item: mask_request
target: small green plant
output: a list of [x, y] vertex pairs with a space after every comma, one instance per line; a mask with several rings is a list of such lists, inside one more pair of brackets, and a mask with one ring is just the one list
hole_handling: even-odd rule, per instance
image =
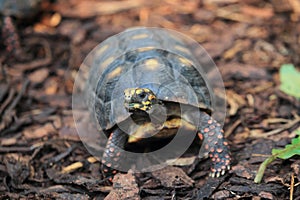
[[272, 162], [277, 158], [283, 159], [287, 159], [295, 155], [300, 155], [300, 130], [297, 130], [296, 133], [299, 136], [293, 139], [292, 138], [291, 144], [286, 145], [284, 149], [272, 149], [272, 156], [271, 156], [268, 158], [261, 164], [254, 180], [255, 183], [260, 183], [262, 179], [264, 172], [268, 165]]
[[284, 92], [289, 95], [293, 96], [300, 99], [300, 72], [295, 68], [293, 64], [283, 64], [280, 69], [279, 76], [280, 74], [280, 82], [281, 80], [280, 90]]

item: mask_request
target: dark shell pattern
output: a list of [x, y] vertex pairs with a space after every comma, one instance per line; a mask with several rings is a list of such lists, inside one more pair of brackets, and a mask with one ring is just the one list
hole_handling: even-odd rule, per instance
[[129, 29], [104, 41], [92, 51], [91, 69], [86, 89], [89, 108], [95, 111], [96, 117], [102, 129], [107, 130], [111, 128], [117, 123], [121, 122], [128, 118], [130, 114], [125, 110], [123, 93], [126, 88], [140, 88], [145, 87], [151, 89], [160, 100], [182, 103], [210, 110], [211, 108], [211, 102], [210, 89], [205, 78], [202, 73], [201, 68], [181, 37], [173, 32], [161, 29], [141, 28], [136, 29]]

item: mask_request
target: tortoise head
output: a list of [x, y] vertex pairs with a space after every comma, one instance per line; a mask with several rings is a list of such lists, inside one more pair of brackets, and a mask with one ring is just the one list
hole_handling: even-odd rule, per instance
[[152, 106], [159, 103], [160, 102], [157, 98], [156, 96], [150, 89], [146, 88], [127, 88], [129, 89], [125, 89], [124, 92], [125, 100], [124, 105], [127, 111], [132, 112], [138, 111], [139, 110], [147, 112], [147, 111], [151, 110]]

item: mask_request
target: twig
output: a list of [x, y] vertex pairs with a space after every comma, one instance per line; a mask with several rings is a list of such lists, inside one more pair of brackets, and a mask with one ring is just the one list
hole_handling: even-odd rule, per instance
[[291, 178], [290, 191], [290, 200], [293, 200], [294, 186], [294, 174], [291, 174]]
[[239, 118], [237, 121], [236, 120], [232, 126], [229, 127], [231, 128], [228, 128], [224, 135], [225, 139], [226, 138], [230, 137], [228, 136], [231, 135], [232, 132], [241, 124], [241, 120]]
[[0, 126], [0, 136], [3, 135], [13, 132], [19, 129], [21, 126], [30, 124], [34, 122], [40, 123], [44, 123], [48, 121], [49, 121], [49, 115], [53, 114], [56, 110], [56, 108], [49, 108], [42, 111], [38, 113], [31, 112], [26, 115], [19, 118], [18, 119], [13, 125], [6, 129], [2, 131]]
[[50, 162], [55, 163], [56, 163], [70, 154], [77, 146], [78, 145], [72, 145], [72, 146], [68, 148], [65, 152], [61, 153], [58, 155], [50, 159]]
[[32, 41], [33, 45], [35, 43], [42, 44], [43, 47], [45, 51], [45, 58], [39, 59], [28, 63], [16, 64], [15, 63], [14, 68], [19, 70], [24, 71], [32, 70], [37, 68], [51, 63], [52, 59], [52, 54], [51, 50], [50, 45], [46, 40], [42, 39], [37, 39]]
[[5, 153], [20, 152], [31, 152], [33, 149], [30, 147], [0, 147], [0, 153]]
[[27, 79], [26, 79], [22, 87], [20, 92], [18, 94], [15, 99], [12, 103], [8, 108], [6, 111], [10, 112], [13, 108], [14, 109], [21, 99], [25, 92], [28, 85], [29, 85], [30, 81]]
[[9, 104], [12, 100], [15, 93], [15, 90], [13, 89], [12, 88], [9, 92], [9, 94], [4, 103], [1, 105], [0, 110], [0, 116], [4, 110]]
[[[19, 102], [21, 99], [26, 90], [27, 86], [29, 85], [29, 81], [30, 80], [26, 79], [21, 89], [21, 90], [13, 101], [5, 111], [3, 115], [2, 120], [0, 124], [0, 131], [2, 131], [3, 130], [13, 122], [13, 117], [15, 117], [15, 111], [13, 110]], [[8, 100], [11, 101], [11, 99]]]
[[88, 158], [84, 161], [83, 162], [79, 161], [71, 164], [67, 166], [62, 168], [61, 173], [64, 174], [72, 172], [78, 169], [83, 167], [84, 166], [86, 162], [90, 164], [97, 162], [97, 159], [96, 158], [91, 156], [91, 157]]
[[267, 137], [281, 132], [292, 127], [298, 123], [300, 122], [300, 118], [299, 116], [295, 116], [295, 119], [294, 120], [289, 122], [290, 123], [287, 123], [281, 127], [277, 129], [267, 132], [263, 134], [263, 137]]

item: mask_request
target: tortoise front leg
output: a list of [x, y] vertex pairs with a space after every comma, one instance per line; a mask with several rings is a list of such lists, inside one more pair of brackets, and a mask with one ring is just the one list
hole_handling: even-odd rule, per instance
[[116, 128], [111, 134], [107, 142], [105, 150], [103, 154], [101, 162], [102, 162], [101, 170], [102, 172], [104, 177], [109, 177], [111, 176], [110, 180], [112, 180], [112, 176], [116, 174], [118, 170], [114, 169], [114, 168], [119, 166], [119, 162], [122, 156], [122, 150], [123, 150], [128, 139], [128, 135], [118, 128]]
[[210, 176], [213, 177], [218, 177], [225, 174], [225, 171], [230, 169], [230, 165], [231, 159], [228, 143], [225, 139], [223, 134], [224, 132], [222, 129], [220, 124], [216, 121], [209, 115], [207, 113], [203, 112], [200, 111], [200, 122], [198, 129], [200, 133], [198, 134], [201, 140], [202, 139], [203, 141], [202, 148], [204, 148], [205, 153], [207, 153], [213, 164], [211, 168], [211, 171]]
[[201, 140], [203, 140], [202, 146], [199, 153], [199, 157], [204, 157], [208, 156], [211, 160], [212, 164], [210, 176], [213, 177], [218, 177], [225, 174], [225, 171], [230, 169], [230, 165], [231, 159], [230, 152], [228, 144], [223, 135], [224, 131], [222, 130], [221, 125], [210, 116], [206, 112], [197, 110], [193, 108], [187, 107], [188, 108], [183, 107], [184, 112], [183, 113], [183, 118], [187, 121], [197, 126], [198, 131], [198, 135]]

